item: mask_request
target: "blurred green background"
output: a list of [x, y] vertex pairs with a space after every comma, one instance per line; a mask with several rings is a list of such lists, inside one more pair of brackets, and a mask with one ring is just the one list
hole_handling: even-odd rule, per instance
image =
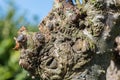
[[9, 7], [7, 13], [4, 15], [0, 14], [0, 80], [30, 80], [31, 78], [27, 76], [27, 72], [20, 67], [18, 63], [19, 59], [19, 55], [20, 55], [19, 51], [17, 51], [13, 50], [14, 46], [15, 46], [15, 42], [13, 38], [13, 37], [17, 36], [17, 32], [22, 24], [26, 24], [24, 25], [31, 31], [37, 31], [38, 29], [39, 28], [35, 25], [29, 23], [27, 20], [27, 23], [24, 17], [25, 17], [24, 15], [26, 14], [22, 14], [18, 16], [15, 16], [17, 11], [16, 9], [18, 9], [13, 5], [15, 4], [11, 2], [7, 4], [9, 5]]

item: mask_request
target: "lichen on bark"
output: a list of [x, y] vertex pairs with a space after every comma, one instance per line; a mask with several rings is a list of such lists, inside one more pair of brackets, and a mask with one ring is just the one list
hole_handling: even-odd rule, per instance
[[[119, 34], [120, 32], [120, 4], [119, 0], [84, 0], [82, 4], [81, 5], [78, 1], [80, 0], [75, 0], [76, 4], [73, 3], [72, 0], [55, 0], [54, 3], [53, 8], [48, 15], [42, 21], [39, 25], [39, 32], [30, 32], [28, 31], [23, 27], [19, 30], [17, 39], [15, 37], [16, 43], [15, 49], [19, 49], [20, 51], [20, 58], [19, 62], [20, 66], [21, 66], [30, 73], [30, 75], [34, 78], [38, 77], [39, 79], [46, 80], [112, 80], [119, 80], [120, 73], [119, 72], [119, 68], [120, 62], [119, 64], [120, 50], [119, 46], [120, 44]], [[117, 69], [117, 74], [116, 72]]]

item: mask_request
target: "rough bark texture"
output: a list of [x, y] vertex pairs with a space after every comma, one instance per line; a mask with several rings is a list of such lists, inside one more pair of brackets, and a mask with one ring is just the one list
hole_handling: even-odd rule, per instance
[[79, 3], [79, 0], [75, 0], [76, 4], [73, 4], [72, 0], [55, 0], [54, 3], [53, 8], [49, 14], [43, 20], [39, 25], [39, 32], [28, 32], [23, 26], [18, 32], [18, 37], [14, 39], [16, 40], [16, 45], [15, 49], [20, 49], [21, 54], [20, 58], [19, 63], [24, 69], [28, 71], [33, 78], [37, 78], [43, 80], [120, 80], [120, 35], [119, 37], [120, 29], [120, 0], [84, 0], [82, 4]]

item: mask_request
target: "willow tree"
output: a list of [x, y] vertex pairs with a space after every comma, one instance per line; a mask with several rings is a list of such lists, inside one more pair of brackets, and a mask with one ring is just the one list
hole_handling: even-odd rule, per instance
[[30, 32], [24, 27], [21, 28], [18, 32], [18, 37], [14, 39], [16, 40], [16, 44], [15, 49], [19, 49], [21, 54], [20, 58], [19, 63], [23, 68], [29, 72], [32, 77], [32, 78], [36, 78], [42, 80], [120, 80], [120, 70], [119, 72], [120, 66], [120, 35], [119, 37], [120, 29], [120, 0], [85, 0], [80, 3], [79, 0], [75, 0], [73, 4], [73, 0], [54, 0], [53, 8], [52, 9], [48, 15], [42, 21], [39, 25], [39, 32]]

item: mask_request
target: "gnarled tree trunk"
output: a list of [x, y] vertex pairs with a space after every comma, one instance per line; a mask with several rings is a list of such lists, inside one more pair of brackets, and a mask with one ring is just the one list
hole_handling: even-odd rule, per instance
[[18, 37], [14, 39], [16, 40], [16, 45], [15, 49], [20, 49], [21, 54], [19, 62], [20, 65], [31, 74], [33, 78], [37, 78], [43, 80], [120, 80], [120, 74], [119, 70], [120, 66], [120, 35], [119, 37], [120, 29], [120, 0], [84, 0], [82, 4], [79, 3], [79, 0], [75, 0], [76, 3], [73, 3], [72, 0], [55, 0], [54, 3], [53, 8], [49, 14], [43, 20], [40, 24], [39, 27], [40, 32], [28, 32], [23, 26], [18, 32]]

